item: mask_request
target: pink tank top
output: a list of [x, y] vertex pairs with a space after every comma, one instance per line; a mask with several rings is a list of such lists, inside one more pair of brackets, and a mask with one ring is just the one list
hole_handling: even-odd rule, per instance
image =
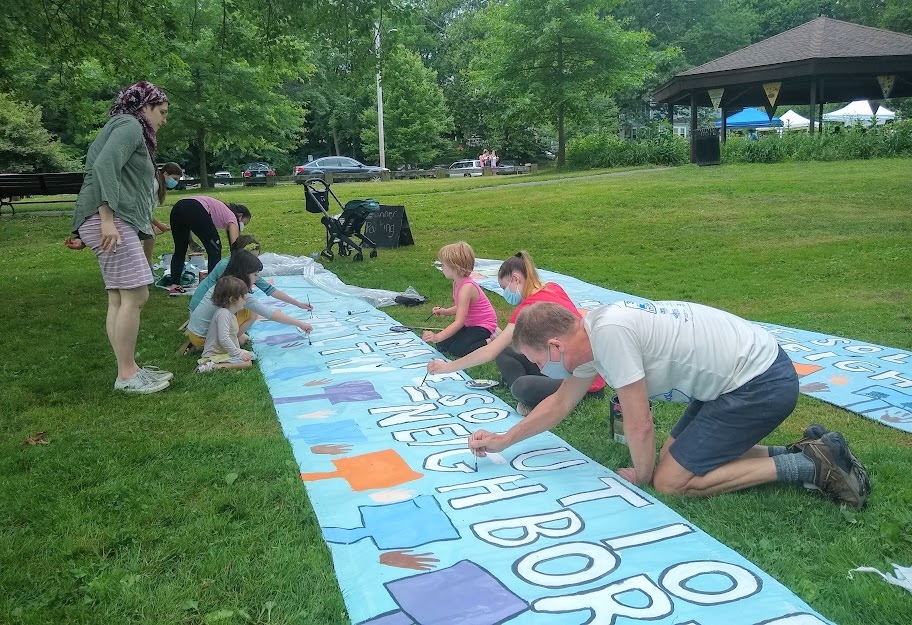
[[471, 277], [467, 277], [458, 282], [454, 282], [453, 291], [453, 296], [454, 304], [457, 303], [457, 298], [459, 290], [466, 284], [471, 284], [476, 290], [478, 294], [478, 299], [471, 303], [467, 315], [464, 326], [470, 327], [475, 326], [484, 328], [493, 333], [497, 330], [497, 318], [496, 313], [492, 305], [483, 291]]

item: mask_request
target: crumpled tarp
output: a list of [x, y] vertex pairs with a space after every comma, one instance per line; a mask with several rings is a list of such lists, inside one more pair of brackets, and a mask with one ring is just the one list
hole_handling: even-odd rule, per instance
[[421, 297], [417, 290], [410, 286], [404, 291], [400, 292], [382, 289], [360, 287], [346, 284], [339, 279], [336, 275], [308, 256], [294, 256], [267, 252], [259, 255], [264, 268], [259, 275], [263, 277], [290, 275], [302, 275], [309, 281], [327, 291], [337, 294], [359, 297], [365, 300], [373, 307], [380, 308], [396, 304], [395, 297], [402, 295]]

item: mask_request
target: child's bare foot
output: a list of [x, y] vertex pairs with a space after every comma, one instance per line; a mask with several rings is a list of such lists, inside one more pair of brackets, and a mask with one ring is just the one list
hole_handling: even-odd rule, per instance
[[78, 250], [84, 249], [86, 246], [84, 242], [79, 238], [66, 237], [64, 243], [69, 249]]
[[241, 333], [238, 338], [239, 340], [239, 344], [242, 345], [246, 344], [250, 339], [249, 335], [245, 333]]

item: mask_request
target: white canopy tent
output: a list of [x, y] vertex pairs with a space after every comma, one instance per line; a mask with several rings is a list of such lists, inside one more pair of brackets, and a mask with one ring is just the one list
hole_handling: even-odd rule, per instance
[[841, 122], [848, 125], [860, 124], [864, 126], [870, 126], [872, 122], [872, 118], [875, 118], [876, 124], [881, 125], [895, 118], [895, 113], [880, 105], [875, 113], [866, 99], [852, 102], [843, 108], [823, 115], [823, 120], [830, 122]]
[[794, 111], [790, 109], [785, 113], [779, 117], [783, 123], [783, 130], [808, 130], [810, 124], [810, 120], [802, 116]]

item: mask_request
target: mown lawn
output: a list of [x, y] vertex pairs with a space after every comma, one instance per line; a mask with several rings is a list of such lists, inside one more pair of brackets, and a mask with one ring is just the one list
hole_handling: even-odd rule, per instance
[[[105, 300], [94, 256], [64, 248], [70, 218], [26, 215], [0, 219], [0, 259], [4, 275], [0, 311], [6, 323], [0, 390], [4, 400], [0, 415], [0, 624], [206, 623], [347, 623], [330, 560], [260, 374], [196, 376], [191, 360], [174, 356], [187, 301], [156, 289], [143, 313], [138, 358], [176, 372], [171, 389], [151, 397], [126, 397], [113, 393], [114, 361], [104, 335]], [[470, 241], [479, 257], [501, 259], [521, 248], [529, 250], [540, 266], [621, 291], [659, 299], [686, 299], [721, 307], [745, 317], [912, 350], [912, 219], [910, 159], [764, 166], [686, 167], [595, 178], [525, 177], [336, 184], [333, 188], [342, 201], [370, 196], [406, 206], [416, 244], [358, 264], [339, 259], [331, 266], [346, 283], [402, 290], [411, 285], [431, 299], [426, 307], [385, 309], [402, 322], [419, 322], [450, 297], [450, 286], [433, 264], [439, 246], [460, 239]], [[827, 617], [841, 624], [909, 624], [912, 596], [867, 574], [846, 575], [855, 566], [912, 565], [912, 436], [803, 396], [795, 413], [768, 441], [773, 444], [790, 444], [811, 421], [842, 431], [870, 470], [875, 487], [868, 509], [857, 514], [789, 487], [772, 486], [706, 500], [663, 498], [676, 511], [769, 572]], [[324, 231], [317, 216], [304, 212], [301, 187], [289, 185], [266, 189], [216, 189], [211, 195], [247, 204], [255, 216], [249, 229], [269, 251], [308, 255], [323, 248]], [[556, 432], [586, 454], [612, 468], [628, 461], [625, 448], [607, 441], [605, 402], [586, 402]], [[675, 405], [656, 407], [659, 432], [666, 434], [681, 410]], [[24, 445], [26, 437], [47, 431], [48, 445]], [[171, 250], [168, 235], [160, 238], [157, 253]], [[505, 321], [508, 307], [500, 298], [492, 298]], [[515, 185], [536, 180], [553, 180], [550, 184]], [[476, 374], [496, 375], [490, 364]]]

